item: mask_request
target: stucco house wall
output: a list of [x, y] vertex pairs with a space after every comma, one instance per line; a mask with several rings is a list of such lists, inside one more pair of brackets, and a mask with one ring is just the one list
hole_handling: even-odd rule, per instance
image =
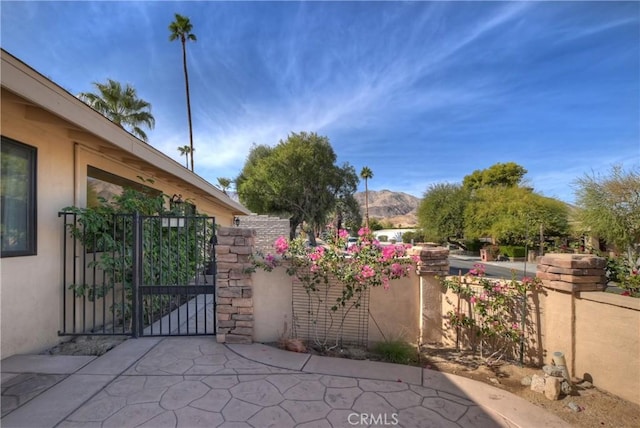
[[140, 182], [138, 176], [155, 181], [150, 186], [168, 195], [179, 194], [196, 205], [199, 212], [216, 217], [216, 224], [231, 225], [235, 216], [249, 214], [248, 210], [208, 182], [149, 145], [134, 137], [93, 110], [74, 96], [6, 52], [1, 51], [1, 135], [37, 149], [36, 173], [37, 177], [37, 254], [28, 256], [0, 258], [1, 304], [1, 359], [14, 354], [39, 352], [59, 342], [58, 330], [61, 322], [62, 290], [62, 224], [57, 212], [67, 206], [86, 207], [87, 183], [87, 168], [91, 166], [135, 182]]

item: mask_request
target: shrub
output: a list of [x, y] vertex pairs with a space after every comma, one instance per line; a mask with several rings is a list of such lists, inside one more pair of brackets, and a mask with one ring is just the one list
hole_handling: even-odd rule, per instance
[[411, 362], [416, 360], [417, 352], [414, 346], [402, 340], [390, 340], [376, 343], [372, 351], [380, 357], [384, 361], [399, 364], [408, 364]]
[[402, 242], [405, 243], [409, 243], [413, 240], [414, 244], [416, 242], [423, 242], [425, 241], [424, 234], [422, 231], [407, 231], [409, 232], [405, 232], [402, 236]]
[[508, 257], [513, 258], [524, 258], [526, 255], [526, 251], [525, 247], [517, 246], [504, 245], [499, 247], [500, 254], [502, 254]]
[[478, 252], [482, 248], [483, 244], [480, 240], [476, 239], [472, 239], [474, 240], [465, 240], [464, 243], [467, 249], [467, 251], [474, 252]]

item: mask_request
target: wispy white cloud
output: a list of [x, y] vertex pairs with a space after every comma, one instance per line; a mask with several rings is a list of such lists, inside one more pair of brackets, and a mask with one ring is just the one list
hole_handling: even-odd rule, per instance
[[[160, 2], [51, 2], [24, 6], [9, 3], [2, 16], [2, 44], [15, 49], [17, 55], [72, 91], [88, 90], [92, 81], [111, 77], [133, 83], [141, 96], [152, 103], [157, 128], [149, 133], [152, 144], [184, 165], [176, 148], [189, 143], [180, 44], [168, 42], [168, 25], [176, 11], [191, 17], [198, 41], [187, 46], [196, 155], [196, 171], [214, 183], [220, 175], [235, 176], [240, 170], [252, 144], [275, 144], [291, 132], [314, 131], [329, 137], [341, 161], [373, 168], [375, 179], [369, 184], [408, 191], [419, 196], [432, 182], [461, 180], [464, 175], [499, 161], [518, 161], [530, 170], [530, 181], [543, 192], [562, 194], [570, 175], [598, 163], [608, 151], [630, 156], [628, 147], [640, 139], [637, 121], [639, 113], [640, 62], [629, 54], [640, 49], [639, 35], [629, 30], [638, 24], [640, 6], [623, 2], [578, 4], [551, 2], [329, 2], [273, 3], [183, 2], [179, 4]], [[579, 159], [573, 155], [588, 146], [589, 155]], [[12, 22], [25, 22], [24, 28], [16, 28]], [[571, 155], [572, 166], [563, 158]]]

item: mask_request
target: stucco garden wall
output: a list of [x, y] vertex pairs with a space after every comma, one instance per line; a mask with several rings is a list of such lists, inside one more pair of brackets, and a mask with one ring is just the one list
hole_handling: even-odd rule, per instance
[[[467, 299], [458, 298], [458, 295], [440, 285], [440, 299], [427, 301], [427, 308], [436, 311], [440, 310], [441, 318], [425, 325], [425, 330], [441, 332], [435, 337], [440, 340], [428, 340], [426, 341], [447, 347], [458, 347], [462, 349], [477, 349], [479, 342], [477, 337], [464, 329], [457, 330], [450, 327], [448, 316], [450, 312], [459, 312], [473, 318], [474, 314]], [[524, 363], [535, 366], [543, 364], [544, 351], [542, 345], [542, 325], [543, 321], [541, 315], [543, 311], [540, 292], [529, 292], [527, 296], [527, 307], [525, 327], [525, 356]], [[468, 287], [476, 291], [482, 288], [470, 281]], [[521, 311], [517, 307], [516, 316], [519, 324]], [[507, 357], [514, 359], [519, 359], [519, 354], [512, 354]], [[446, 277], [451, 280], [456, 277]]]
[[575, 368], [573, 372], [579, 377], [590, 376], [597, 387], [614, 393], [630, 401], [640, 404], [640, 299], [636, 299], [604, 292], [581, 292], [576, 294], [575, 305]]
[[[392, 281], [388, 290], [381, 287], [372, 288], [370, 292], [369, 307], [368, 342], [372, 343], [385, 340], [400, 339], [415, 343], [419, 336], [419, 326], [420, 320], [419, 305], [414, 304], [419, 300], [419, 293], [418, 282], [414, 273], [408, 277]], [[254, 301], [254, 313], [256, 321], [254, 331], [254, 340], [260, 342], [276, 342], [282, 337], [291, 338], [293, 318], [293, 288], [302, 286], [287, 274], [284, 267], [278, 267], [271, 272], [257, 270], [252, 277]], [[346, 340], [350, 339], [347, 335]]]
[[[548, 255], [541, 259], [537, 270], [544, 286], [538, 291], [529, 293], [525, 341], [525, 363], [534, 365], [551, 364], [553, 352], [559, 351], [565, 354], [571, 375], [591, 380], [595, 386], [632, 402], [640, 404], [640, 300], [604, 292], [603, 274], [604, 260], [593, 260], [591, 256], [560, 255]], [[420, 249], [421, 257], [417, 274], [392, 282], [389, 290], [378, 288], [371, 290], [369, 326], [369, 342], [401, 338], [409, 342], [436, 343], [449, 347], [456, 347], [456, 331], [448, 325], [447, 312], [454, 310], [470, 313], [468, 303], [443, 287], [435, 274], [448, 268], [445, 249]], [[291, 300], [293, 281], [280, 266], [271, 273], [259, 271], [253, 274], [255, 314], [255, 329], [254, 340], [261, 342], [274, 342], [291, 331]], [[468, 348], [473, 347], [474, 338], [461, 335], [457, 338], [459, 347]]]
[[604, 275], [605, 259], [589, 255], [561, 254], [548, 254], [539, 260], [537, 276], [543, 281], [542, 305], [544, 362], [550, 365], [553, 352], [560, 351], [565, 354], [569, 372], [572, 376], [587, 377], [595, 386], [640, 405], [640, 299], [603, 292], [606, 279]]

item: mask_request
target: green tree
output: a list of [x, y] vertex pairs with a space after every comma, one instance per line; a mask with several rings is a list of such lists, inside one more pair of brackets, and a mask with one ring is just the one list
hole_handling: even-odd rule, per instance
[[233, 181], [232, 179], [224, 177], [218, 177], [217, 180], [220, 187], [224, 194], [227, 194], [227, 189], [229, 189]]
[[430, 241], [440, 242], [456, 240], [456, 243], [460, 244], [458, 241], [464, 238], [464, 212], [470, 198], [470, 192], [459, 184], [439, 183], [430, 186], [424, 195], [418, 208], [418, 217], [419, 225], [424, 232], [425, 238]]
[[640, 248], [640, 167], [636, 166], [626, 172], [620, 165], [615, 165], [607, 175], [586, 175], [576, 180], [576, 202], [579, 209], [578, 218], [583, 228], [613, 244], [621, 251], [626, 251], [630, 266], [635, 266]]
[[[253, 146], [241, 173], [236, 179], [236, 185], [240, 200], [247, 208], [258, 213], [286, 215], [290, 217], [290, 237], [294, 238], [297, 227], [305, 222], [311, 231], [324, 226], [330, 213], [334, 211], [338, 200], [354, 193], [358, 183], [358, 178], [353, 167], [348, 164], [341, 166], [335, 164], [337, 157], [327, 138], [313, 133], [302, 132], [297, 134], [293, 133], [284, 141], [272, 148], [265, 146]], [[310, 240], [314, 243], [314, 234], [310, 232]]]
[[478, 189], [484, 187], [494, 187], [498, 186], [503, 187], [512, 187], [520, 185], [527, 170], [521, 166], [513, 162], [497, 163], [486, 169], [482, 170], [476, 170], [472, 173], [464, 177], [463, 182], [463, 187], [470, 190]]
[[145, 126], [152, 130], [155, 125], [155, 120], [151, 112], [151, 107], [150, 103], [138, 98], [136, 90], [127, 83], [123, 89], [121, 83], [108, 78], [106, 83], [102, 83], [94, 82], [93, 84], [97, 90], [97, 93], [84, 92], [79, 94], [78, 98], [106, 117], [114, 123], [146, 142], [148, 141], [146, 133], [142, 130], [140, 126]]
[[374, 217], [370, 221], [370, 226], [369, 226], [371, 231], [377, 231], [385, 229], [385, 227], [379, 219]]
[[180, 40], [182, 48], [183, 67], [185, 78], [186, 97], [188, 118], [189, 132], [191, 168], [191, 171], [194, 171], [194, 162], [193, 155], [194, 149], [193, 144], [192, 121], [191, 115], [190, 96], [188, 74], [186, 58], [186, 41], [196, 41], [196, 37], [192, 32], [193, 27], [188, 18], [177, 13], [175, 15], [175, 20], [169, 26], [170, 35], [169, 37], [169, 41]]
[[362, 168], [360, 174], [360, 178], [364, 179], [365, 183], [365, 226], [369, 229], [369, 217], [368, 194], [368, 180], [373, 178], [373, 173], [369, 167], [366, 166]]
[[564, 203], [555, 199], [542, 196], [527, 188], [517, 187], [484, 187], [477, 190], [465, 209], [464, 219], [465, 227], [465, 237], [469, 239], [484, 237], [492, 237], [495, 241], [505, 244], [522, 245], [528, 237], [533, 239], [542, 224], [547, 236], [565, 236], [569, 233], [568, 214], [568, 206]]
[[179, 151], [181, 156], [185, 156], [185, 166], [188, 170], [189, 164], [188, 166], [189, 158], [189, 154], [191, 153], [191, 149], [190, 146], [185, 145], [177, 148]]
[[342, 229], [347, 229], [353, 234], [354, 232], [359, 230], [362, 225], [362, 221], [361, 208], [358, 202], [355, 198], [353, 194], [346, 194], [337, 198], [335, 208], [333, 212], [329, 214], [326, 224], [330, 223], [335, 226], [335, 231], [338, 231]]

